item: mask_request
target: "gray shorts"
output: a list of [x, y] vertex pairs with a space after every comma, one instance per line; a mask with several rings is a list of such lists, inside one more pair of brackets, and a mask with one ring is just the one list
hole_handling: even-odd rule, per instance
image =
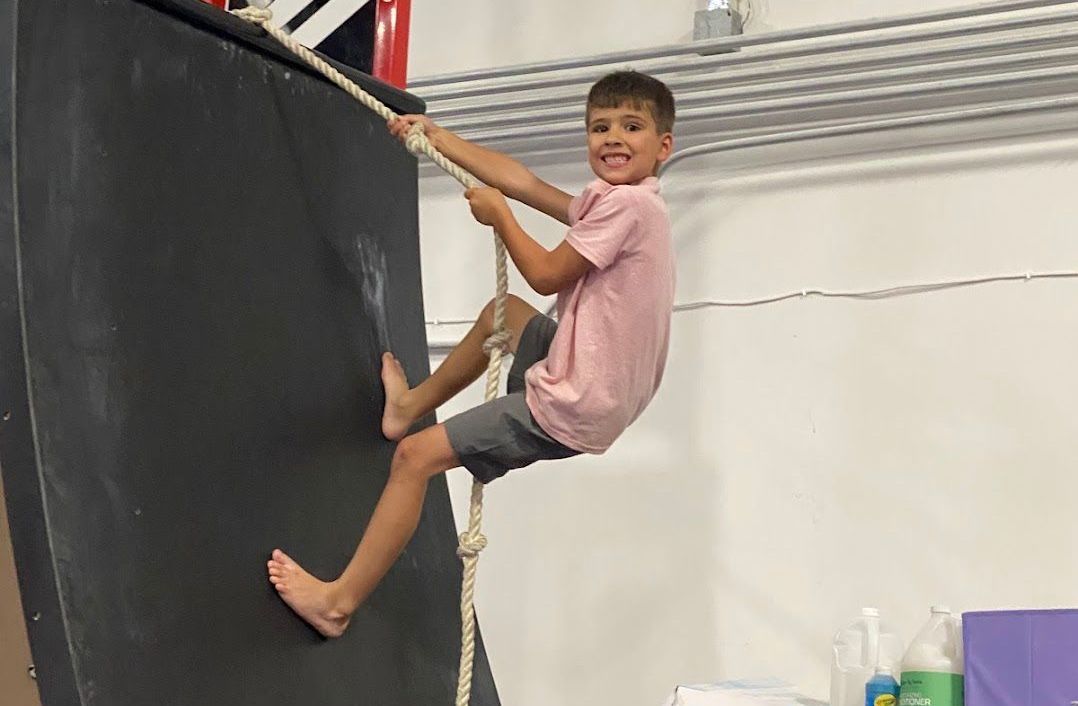
[[548, 435], [536, 422], [526, 403], [524, 373], [533, 365], [546, 357], [557, 327], [556, 322], [543, 315], [535, 315], [524, 327], [508, 377], [506, 395], [450, 418], [443, 423], [450, 443], [462, 465], [470, 471], [476, 479], [485, 484], [505, 474], [510, 470], [527, 466], [539, 460], [562, 459], [581, 453], [565, 446]]

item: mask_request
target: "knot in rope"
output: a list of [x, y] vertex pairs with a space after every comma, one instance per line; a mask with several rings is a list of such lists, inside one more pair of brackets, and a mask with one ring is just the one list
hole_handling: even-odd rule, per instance
[[489, 356], [496, 349], [501, 351], [503, 355], [509, 353], [509, 345], [512, 335], [510, 329], [502, 328], [491, 335], [483, 344], [482, 349], [485, 354]]
[[232, 14], [256, 24], [260, 25], [272, 19], [273, 13], [268, 9], [256, 7], [252, 5], [247, 7], [232, 11]]
[[405, 141], [405, 146], [412, 155], [418, 156], [424, 153], [423, 147], [428, 140], [425, 134], [425, 130], [422, 124], [416, 123], [410, 128]]
[[457, 551], [457, 555], [461, 558], [478, 557], [479, 553], [485, 549], [487, 545], [487, 539], [483, 534], [478, 534], [473, 538], [467, 533], [463, 533], [459, 535], [459, 545]]

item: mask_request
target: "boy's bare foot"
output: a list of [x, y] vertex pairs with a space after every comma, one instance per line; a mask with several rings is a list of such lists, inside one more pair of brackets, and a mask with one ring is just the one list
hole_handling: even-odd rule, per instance
[[381, 375], [384, 387], [386, 400], [384, 410], [382, 425], [382, 433], [388, 440], [399, 441], [406, 435], [414, 420], [406, 412], [403, 403], [405, 394], [409, 391], [408, 383], [402, 366], [392, 354], [387, 352], [383, 354]]
[[331, 584], [318, 580], [301, 568], [298, 564], [279, 549], [274, 549], [272, 557], [267, 563], [269, 579], [288, 606], [322, 635], [329, 638], [338, 637], [343, 634], [348, 625], [351, 616], [336, 607], [332, 598]]

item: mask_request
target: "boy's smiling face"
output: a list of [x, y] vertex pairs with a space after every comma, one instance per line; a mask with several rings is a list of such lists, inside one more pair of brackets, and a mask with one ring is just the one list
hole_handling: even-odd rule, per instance
[[632, 184], [656, 173], [659, 165], [669, 157], [673, 147], [673, 136], [669, 133], [660, 133], [651, 112], [646, 105], [638, 106], [626, 102], [615, 108], [594, 107], [589, 109], [587, 118], [589, 166], [597, 176], [613, 185]]

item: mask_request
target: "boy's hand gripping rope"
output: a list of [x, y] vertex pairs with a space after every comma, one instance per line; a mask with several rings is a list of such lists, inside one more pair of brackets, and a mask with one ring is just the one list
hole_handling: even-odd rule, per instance
[[[483, 485], [473, 479], [468, 530], [460, 535], [457, 553], [463, 561], [463, 579], [461, 597], [462, 643], [456, 706], [469, 706], [475, 646], [474, 591], [479, 554], [485, 547], [488, 541], [481, 533]], [[232, 12], [237, 16], [260, 26], [273, 38], [358, 101], [388, 122], [399, 116], [353, 82], [316, 54], [270, 23], [273, 14], [268, 10], [249, 7]], [[490, 356], [487, 369], [486, 400], [497, 398], [503, 354], [507, 353], [510, 334], [505, 327], [505, 308], [507, 296], [507, 262], [505, 244], [495, 235], [496, 293], [493, 320], [494, 334], [484, 343], [483, 350]], [[482, 185], [479, 180], [435, 149], [419, 125], [414, 125], [406, 140], [406, 147], [414, 154], [422, 153], [468, 188]]]

